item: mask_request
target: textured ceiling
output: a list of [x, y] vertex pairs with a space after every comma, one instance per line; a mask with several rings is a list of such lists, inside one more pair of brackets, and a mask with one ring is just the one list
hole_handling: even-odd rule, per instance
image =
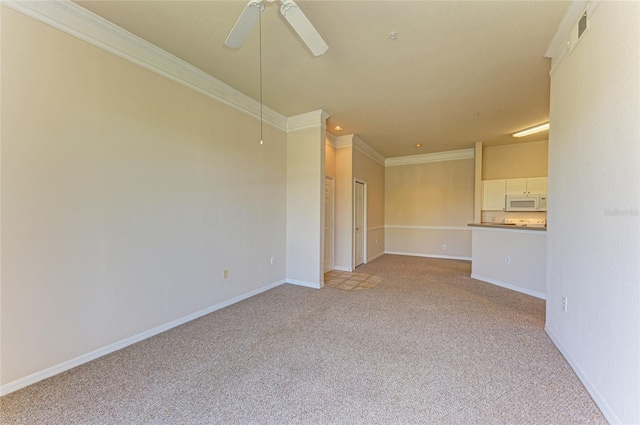
[[[328, 53], [314, 58], [280, 15], [277, 3], [266, 3], [262, 22], [263, 100], [266, 105], [287, 116], [323, 109], [330, 113], [329, 130], [337, 135], [354, 133], [386, 157], [404, 156], [472, 147], [477, 140], [492, 144], [512, 143], [511, 133], [547, 121], [549, 116], [549, 60], [543, 56], [569, 3], [561, 1], [296, 1], [329, 45]], [[222, 44], [245, 5], [245, 1], [110, 1], [76, 1], [80, 5], [180, 58], [254, 98], [259, 100], [259, 26], [255, 27], [245, 44], [235, 51]], [[520, 142], [546, 139], [546, 133], [521, 138]], [[388, 38], [391, 31], [399, 32], [396, 41]], [[336, 124], [345, 127], [342, 131], [331, 130]]]

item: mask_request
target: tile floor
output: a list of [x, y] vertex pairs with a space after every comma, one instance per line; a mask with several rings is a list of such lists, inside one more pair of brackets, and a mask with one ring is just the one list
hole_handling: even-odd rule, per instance
[[370, 274], [334, 270], [324, 274], [325, 286], [346, 290], [362, 290], [375, 288], [381, 282], [380, 278]]

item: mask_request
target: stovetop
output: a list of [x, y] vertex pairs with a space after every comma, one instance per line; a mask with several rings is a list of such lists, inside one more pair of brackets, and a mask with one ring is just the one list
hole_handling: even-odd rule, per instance
[[520, 227], [546, 227], [546, 219], [504, 219], [504, 223], [501, 224], [510, 225], [514, 225]]

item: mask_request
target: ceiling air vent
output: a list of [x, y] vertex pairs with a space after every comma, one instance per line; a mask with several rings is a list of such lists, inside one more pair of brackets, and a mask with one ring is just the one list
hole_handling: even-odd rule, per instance
[[570, 38], [569, 43], [571, 52], [577, 45], [589, 28], [589, 22], [587, 12], [586, 10], [581, 16], [577, 23], [575, 24], [570, 33]]

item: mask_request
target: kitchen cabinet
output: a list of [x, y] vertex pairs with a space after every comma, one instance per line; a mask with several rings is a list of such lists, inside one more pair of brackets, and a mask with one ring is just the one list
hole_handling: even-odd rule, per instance
[[505, 206], [505, 193], [507, 180], [503, 179], [497, 180], [486, 180], [482, 181], [482, 210], [504, 210]]
[[533, 178], [522, 178], [508, 179], [482, 180], [482, 210], [504, 210], [505, 206], [505, 195], [520, 195], [524, 196], [546, 194], [547, 192], [547, 177], [537, 177]]
[[547, 177], [538, 177], [534, 178], [528, 178], [506, 179], [506, 195], [522, 195], [547, 194]]
[[539, 177], [535, 178], [528, 178], [527, 186], [528, 194], [547, 194], [547, 177]]

